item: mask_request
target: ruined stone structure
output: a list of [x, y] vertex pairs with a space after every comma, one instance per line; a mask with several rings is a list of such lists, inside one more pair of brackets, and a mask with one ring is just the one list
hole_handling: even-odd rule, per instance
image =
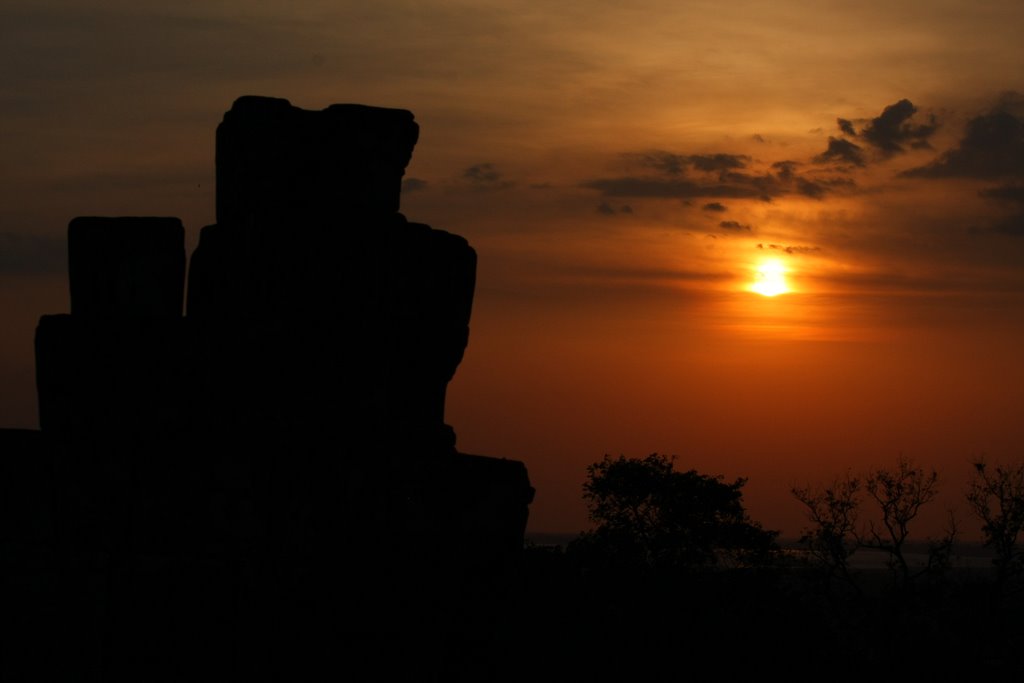
[[42, 316], [36, 338], [41, 439], [33, 441], [54, 458], [57, 539], [65, 561], [69, 656], [102, 679], [171, 680], [200, 666], [228, 677], [300, 681], [303, 666], [341, 673], [360, 662], [386, 666], [406, 661], [417, 681], [467, 664], [474, 639], [487, 638], [511, 584], [533, 492], [522, 462], [459, 453], [444, 417], [445, 392], [467, 345], [476, 269], [476, 253], [462, 237], [408, 221], [398, 212], [401, 181], [419, 132], [409, 111], [352, 105], [305, 111], [279, 98], [241, 97], [226, 114], [216, 133], [217, 223], [203, 228], [188, 268], [187, 305], [183, 312], [186, 258], [182, 225], [176, 218], [78, 217], [68, 225], [71, 314]]

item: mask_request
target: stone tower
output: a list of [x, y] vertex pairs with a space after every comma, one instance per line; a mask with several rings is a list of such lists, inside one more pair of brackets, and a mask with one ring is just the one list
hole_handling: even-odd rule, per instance
[[[532, 488], [521, 462], [460, 453], [444, 414], [445, 393], [467, 346], [477, 255], [464, 238], [407, 220], [399, 211], [401, 182], [420, 129], [409, 111], [347, 104], [309, 112], [276, 98], [241, 97], [226, 114], [216, 133], [217, 223], [204, 227], [185, 274], [184, 230], [178, 219], [159, 217], [80, 217], [69, 224], [70, 314], [42, 316], [35, 336], [41, 429], [57, 464], [63, 543], [70, 559], [69, 622], [104, 643], [95, 661], [105, 677], [145, 677], [145, 663], [173, 648], [182, 663], [212, 657], [224, 675], [263, 672], [292, 675], [299, 664], [337, 666], [339, 651], [351, 657], [378, 657], [398, 643], [436, 653], [441, 641], [464, 627], [451, 614], [473, 612], [476, 623], [494, 617], [522, 545]], [[229, 633], [230, 649], [215, 645]]]

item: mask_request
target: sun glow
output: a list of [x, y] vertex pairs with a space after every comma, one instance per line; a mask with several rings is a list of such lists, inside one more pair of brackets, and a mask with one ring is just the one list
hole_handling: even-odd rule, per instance
[[769, 260], [761, 263], [756, 267], [755, 280], [750, 287], [751, 291], [767, 297], [773, 297], [790, 291], [785, 279], [786, 269], [779, 260]]

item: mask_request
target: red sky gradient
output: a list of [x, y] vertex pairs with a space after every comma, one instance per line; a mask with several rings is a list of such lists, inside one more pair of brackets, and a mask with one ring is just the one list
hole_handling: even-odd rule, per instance
[[[68, 310], [64, 242], [67, 222], [77, 215], [173, 215], [185, 221], [190, 251], [201, 227], [214, 221], [214, 128], [237, 95], [281, 96], [306, 109], [351, 102], [411, 109], [421, 125], [421, 139], [408, 170], [402, 210], [411, 219], [466, 236], [479, 253], [478, 287], [467, 354], [449, 390], [447, 417], [462, 451], [524, 460], [538, 492], [529, 521], [531, 531], [578, 531], [587, 525], [579, 490], [587, 465], [609, 454], [675, 453], [679, 467], [750, 479], [744, 491], [752, 517], [791, 536], [799, 533], [803, 517], [788, 488], [895, 462], [901, 455], [938, 470], [943, 494], [918, 533], [936, 533], [946, 506], [959, 507], [972, 458], [1009, 461], [1024, 457], [1024, 46], [1024, 6], [1015, 1], [841, 2], [608, 2], [446, 1], [182, 2], [153, 9], [116, 1], [14, 0], [0, 9], [0, 330], [0, 427], [35, 427], [32, 338], [38, 315]], [[768, 299], [750, 291], [759, 264], [769, 257], [784, 265], [790, 292]]]

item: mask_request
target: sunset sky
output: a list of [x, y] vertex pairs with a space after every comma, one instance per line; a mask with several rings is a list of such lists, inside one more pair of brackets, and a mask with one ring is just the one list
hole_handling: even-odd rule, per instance
[[[36, 427], [32, 338], [39, 315], [68, 311], [65, 238], [68, 221], [78, 215], [172, 215], [184, 220], [190, 252], [202, 227], [214, 221], [214, 129], [236, 96], [250, 94], [283, 97], [305, 109], [349, 102], [410, 109], [422, 128], [407, 174], [401, 209], [409, 219], [466, 236], [480, 257], [469, 348], [449, 391], [447, 414], [461, 451], [523, 460], [537, 489], [530, 531], [578, 531], [587, 525], [580, 492], [586, 465], [609, 455], [676, 454], [679, 468], [750, 479], [744, 490], [750, 514], [766, 526], [795, 536], [804, 518], [788, 488], [895, 462], [901, 455], [938, 470], [943, 497], [919, 532], [935, 532], [945, 506], [959, 505], [972, 457], [1004, 462], [1024, 457], [1024, 3], [1014, 0], [701, 1], [347, 0], [147, 3], [107, 0], [9, 0], [0, 11], [0, 427]], [[752, 290], [767, 261], [788, 290], [770, 298]]]

